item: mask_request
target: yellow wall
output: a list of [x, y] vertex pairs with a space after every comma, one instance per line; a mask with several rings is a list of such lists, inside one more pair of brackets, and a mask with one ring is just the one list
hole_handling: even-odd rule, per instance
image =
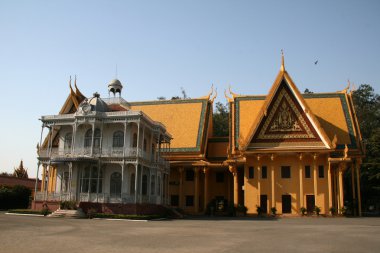
[[[278, 213], [282, 213], [282, 195], [287, 194], [291, 195], [291, 213], [296, 214], [300, 212], [300, 182], [299, 171], [300, 163], [302, 166], [303, 193], [303, 206], [306, 207], [306, 195], [314, 195], [314, 186], [313, 159], [311, 155], [304, 155], [304, 156], [301, 162], [296, 154], [284, 156], [276, 156], [272, 162], [268, 156], [261, 157], [260, 161], [257, 161], [257, 158], [253, 156], [247, 158], [247, 162], [245, 168], [245, 204], [247, 207], [250, 214], [256, 213], [256, 205], [260, 205], [260, 198], [258, 190], [258, 180], [260, 180], [260, 194], [266, 194], [268, 198], [268, 213], [273, 205], [276, 207]], [[316, 159], [317, 190], [316, 205], [321, 208], [321, 213], [328, 213], [328, 192], [327, 173], [328, 167], [326, 155], [321, 155]], [[291, 178], [281, 178], [281, 166], [291, 166]], [[258, 167], [259, 163], [262, 166], [267, 166], [267, 179], [262, 179], [258, 172]], [[275, 204], [272, 203], [271, 180], [271, 171], [273, 167], [274, 173]], [[318, 165], [324, 165], [324, 178], [318, 178]], [[305, 169], [303, 168], [307, 165], [311, 166], [311, 178], [305, 178]], [[248, 179], [248, 167], [254, 167], [254, 179]]]

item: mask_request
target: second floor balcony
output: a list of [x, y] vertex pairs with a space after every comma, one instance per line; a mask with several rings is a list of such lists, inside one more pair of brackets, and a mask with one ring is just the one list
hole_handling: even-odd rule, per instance
[[77, 147], [73, 149], [50, 148], [52, 149], [39, 149], [38, 155], [40, 159], [49, 159], [54, 160], [76, 158], [98, 158], [102, 157], [107, 158], [118, 158], [135, 159], [140, 158], [148, 162], [157, 164], [166, 165], [167, 161], [159, 157], [157, 153], [150, 153], [143, 150], [139, 148], [131, 147], [124, 148], [122, 147], [110, 147], [106, 148], [92, 147]]

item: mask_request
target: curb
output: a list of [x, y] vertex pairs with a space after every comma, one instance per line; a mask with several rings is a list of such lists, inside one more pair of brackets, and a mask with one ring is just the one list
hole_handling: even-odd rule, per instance
[[8, 213], [8, 212], [4, 214], [8, 215], [12, 215], [21, 216], [25, 216], [40, 217], [44, 217], [44, 215], [40, 214], [29, 214], [15, 213]]

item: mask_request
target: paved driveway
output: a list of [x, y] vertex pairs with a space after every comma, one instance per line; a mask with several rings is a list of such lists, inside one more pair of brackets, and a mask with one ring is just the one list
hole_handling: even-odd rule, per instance
[[63, 252], [67, 253], [80, 252], [216, 252], [310, 252], [380, 252], [380, 218], [286, 218], [275, 220], [237, 219], [198, 219], [155, 221], [146, 222], [132, 221], [90, 220], [86, 219], [79, 220], [59, 218], [31, 217], [7, 215], [0, 213], [0, 253], [47, 252], [56, 253]]

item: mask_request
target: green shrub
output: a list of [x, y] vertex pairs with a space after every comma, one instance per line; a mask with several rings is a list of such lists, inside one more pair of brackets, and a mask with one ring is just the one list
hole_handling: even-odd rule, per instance
[[336, 208], [334, 207], [330, 207], [329, 212], [330, 210], [331, 215], [336, 215]]
[[77, 203], [74, 201], [61, 201], [60, 204], [60, 209], [71, 210], [77, 210]]
[[314, 210], [318, 217], [320, 215], [321, 209], [320, 207], [316, 206], [315, 205]]
[[4, 186], [0, 186], [0, 210], [15, 209], [23, 209], [28, 208], [31, 194], [31, 190], [25, 186], [21, 185], [16, 185], [12, 187]]
[[301, 207], [300, 210], [302, 214], [302, 216], [305, 216], [307, 212], [307, 209], [305, 207]]
[[261, 207], [261, 206], [256, 205], [256, 209], [258, 216], [261, 216], [263, 212], [262, 208]]
[[134, 215], [116, 214], [97, 213], [94, 213], [93, 216], [95, 218], [100, 218], [119, 219], [124, 219], [143, 220], [149, 220], [161, 218], [164, 218], [164, 216], [158, 215]]
[[272, 207], [271, 210], [272, 215], [274, 215], [275, 216], [277, 212], [277, 211], [276, 207]]
[[245, 206], [241, 204], [238, 204], [237, 209], [238, 212], [242, 212], [245, 216], [247, 213], [248, 208]]
[[[41, 210], [41, 211], [29, 209], [11, 209], [7, 211], [10, 213], [27, 214], [34, 214], [41, 215], [45, 215], [45, 212], [47, 211]], [[47, 214], [48, 214], [52, 213], [48, 210]]]

